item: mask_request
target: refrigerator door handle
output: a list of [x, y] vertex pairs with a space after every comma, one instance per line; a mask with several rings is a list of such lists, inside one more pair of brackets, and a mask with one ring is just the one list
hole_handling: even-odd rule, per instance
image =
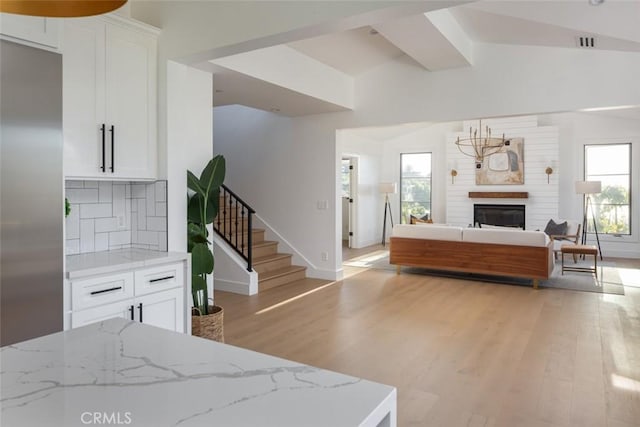
[[134, 305], [130, 305], [129, 309], [130, 315], [130, 320], [134, 321]]
[[142, 324], [143, 320], [143, 304], [141, 303], [140, 302], [138, 306], [139, 312], [139, 320]]

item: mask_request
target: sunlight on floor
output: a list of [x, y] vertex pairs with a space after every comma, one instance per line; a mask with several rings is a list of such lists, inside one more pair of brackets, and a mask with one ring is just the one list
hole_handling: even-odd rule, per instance
[[638, 392], [640, 393], [640, 381], [629, 378], [615, 374], [612, 374], [611, 378], [612, 382], [612, 385], [618, 388], [631, 391]]
[[640, 287], [640, 269], [622, 268], [618, 268], [618, 273], [621, 279], [621, 283], [625, 286]]
[[365, 268], [372, 267], [375, 262], [385, 258], [389, 256], [389, 251], [385, 250], [380, 250], [360, 257], [354, 258], [350, 260], [345, 261], [344, 264], [354, 267], [360, 267]]
[[261, 310], [255, 313], [257, 315], [263, 314], [277, 308], [316, 292], [321, 290], [340, 282], [335, 281], [330, 283], [329, 283], [296, 296], [283, 301]]

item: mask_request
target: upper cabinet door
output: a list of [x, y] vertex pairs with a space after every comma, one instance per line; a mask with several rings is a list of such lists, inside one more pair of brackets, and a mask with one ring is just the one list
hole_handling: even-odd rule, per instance
[[63, 33], [64, 42], [63, 65], [63, 123], [64, 145], [64, 171], [66, 177], [101, 177], [105, 175], [107, 158], [103, 145], [103, 139], [106, 147], [106, 136], [105, 110], [104, 100], [105, 96], [105, 58], [104, 54], [105, 34], [104, 24], [92, 19], [76, 19], [65, 22]]
[[109, 167], [115, 177], [124, 178], [154, 178], [156, 174], [156, 39], [146, 34], [114, 25], [106, 25], [106, 118], [108, 129], [109, 148], [114, 150], [109, 159]]
[[157, 111], [156, 100], [157, 34], [146, 31], [136, 24], [128, 25], [124, 19], [104, 18], [69, 19], [64, 28], [63, 79], [65, 158], [65, 177], [80, 179], [156, 179], [157, 148], [156, 135]]

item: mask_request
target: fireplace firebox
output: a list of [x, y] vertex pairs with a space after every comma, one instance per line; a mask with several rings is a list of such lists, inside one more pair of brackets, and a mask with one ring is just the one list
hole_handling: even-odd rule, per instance
[[474, 204], [474, 226], [477, 227], [483, 224], [498, 226], [517, 227], [523, 229], [525, 228], [525, 205], [499, 204]]

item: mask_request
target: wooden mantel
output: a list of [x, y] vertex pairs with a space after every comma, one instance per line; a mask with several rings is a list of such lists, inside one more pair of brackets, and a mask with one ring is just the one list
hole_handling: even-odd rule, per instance
[[528, 192], [499, 192], [468, 192], [469, 198], [516, 198], [523, 199], [528, 198]]

